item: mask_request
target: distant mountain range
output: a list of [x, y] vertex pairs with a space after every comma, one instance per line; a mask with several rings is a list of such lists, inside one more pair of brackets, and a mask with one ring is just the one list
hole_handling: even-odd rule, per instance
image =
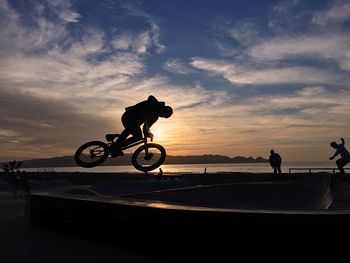
[[[175, 156], [167, 155], [166, 159], [164, 164], [198, 164], [231, 163], [264, 163], [269, 161], [261, 157], [254, 158], [252, 157], [248, 157], [238, 156], [231, 158], [226, 156], [218, 155], [207, 155], [185, 156]], [[77, 166], [74, 160], [74, 156], [65, 156], [59, 157], [37, 159], [25, 160], [24, 159], [22, 168], [32, 168], [55, 167], [68, 167]], [[114, 158], [109, 158], [101, 165], [106, 166], [131, 165], [131, 154], [126, 154], [122, 157]]]

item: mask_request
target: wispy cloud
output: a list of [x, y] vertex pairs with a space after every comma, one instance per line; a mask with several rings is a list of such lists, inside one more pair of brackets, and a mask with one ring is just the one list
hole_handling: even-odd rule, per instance
[[111, 43], [113, 47], [119, 50], [127, 51], [131, 51], [140, 54], [145, 54], [152, 47], [157, 46], [157, 52], [161, 52], [164, 48], [164, 46], [160, 44], [158, 38], [159, 38], [158, 34], [159, 34], [158, 30], [156, 26], [152, 26], [152, 30], [142, 32], [136, 35], [130, 33], [126, 33], [115, 37]]
[[[342, 4], [336, 4], [326, 11], [316, 13], [304, 12], [308, 14], [299, 19], [295, 17], [293, 11], [300, 7], [300, 1], [289, 1], [280, 3], [273, 8], [273, 16], [269, 19], [275, 24], [280, 20], [283, 30], [271, 30], [270, 34], [260, 34], [262, 26], [258, 26], [251, 22], [237, 22], [230, 28], [226, 26], [225, 31], [227, 35], [237, 41], [236, 45], [231, 44], [231, 52], [228, 44], [219, 42], [218, 46], [225, 56], [230, 55], [230, 59], [225, 60], [200, 57], [194, 57], [191, 63], [193, 67], [215, 74], [220, 75], [234, 84], [264, 85], [273, 84], [333, 84], [342, 85], [348, 81], [347, 75], [342, 70], [350, 70], [350, 54], [348, 50], [350, 43], [350, 35], [342, 31], [341, 27], [330, 30], [326, 28], [318, 29], [313, 29], [312, 25], [315, 21], [315, 16], [325, 22], [329, 20], [324, 17], [334, 17], [336, 12], [340, 8], [344, 8], [341, 18], [345, 19], [347, 6]], [[295, 27], [304, 26], [303, 30], [298, 30], [289, 27], [284, 23], [287, 18], [292, 19]], [[332, 63], [336, 63], [340, 69], [335, 68]]]
[[144, 36], [143, 38], [140, 39], [146, 40], [144, 37], [147, 37], [149, 42], [150, 40], [155, 46], [158, 53], [160, 53], [165, 50], [165, 45], [162, 44], [160, 40], [160, 28], [157, 23], [155, 18], [151, 15], [143, 10], [142, 9], [139, 2], [135, 1], [121, 1], [120, 3], [123, 8], [129, 12], [129, 14], [133, 16], [145, 18], [148, 22], [150, 26], [150, 30], [146, 33], [147, 32], [143, 32]]
[[345, 70], [350, 70], [349, 65], [349, 53], [347, 48], [350, 44], [350, 37], [341, 33], [327, 33], [329, 34], [307, 35], [291, 35], [278, 37], [260, 42], [260, 43], [252, 46], [247, 50], [247, 54], [253, 58], [264, 61], [276, 61], [297, 58], [301, 59], [307, 57], [319, 58], [325, 60], [333, 60], [338, 63], [341, 68]]
[[253, 44], [260, 36], [259, 28], [252, 22], [238, 22], [232, 27], [227, 29], [229, 36], [236, 40], [238, 43], [249, 46]]
[[345, 1], [340, 1], [326, 10], [317, 12], [313, 15], [312, 22], [316, 24], [318, 24], [324, 26], [328, 24], [338, 23], [342, 23], [348, 21], [350, 18], [350, 3], [349, 3]]
[[257, 85], [280, 84], [326, 84], [324, 83], [332, 84], [340, 81], [344, 81], [344, 76], [341, 74], [335, 73], [331, 71], [305, 66], [298, 66], [270, 67], [266, 69], [260, 68], [254, 68], [254, 66], [248, 65], [242, 65], [237, 63], [233, 63], [226, 60], [218, 60], [202, 58], [194, 58], [191, 63], [193, 67], [211, 72], [222, 76], [234, 84], [244, 85], [253, 84]]
[[43, 16], [45, 13], [42, 6], [40, 4], [34, 3], [33, 10], [34, 15], [28, 19], [27, 23], [31, 26], [24, 26], [24, 18], [19, 15], [14, 9], [10, 7], [6, 0], [1, 0], [0, 9], [2, 17], [0, 20], [2, 28], [0, 32], [0, 37], [2, 40], [0, 46], [0, 54], [9, 56], [20, 52], [27, 52], [38, 51], [57, 41], [59, 41], [66, 37], [67, 32], [65, 22], [61, 20], [56, 22], [50, 21]]
[[163, 68], [168, 71], [173, 73], [180, 74], [190, 74], [194, 72], [194, 70], [187, 65], [187, 64], [180, 61], [180, 59], [171, 59], [164, 63]]

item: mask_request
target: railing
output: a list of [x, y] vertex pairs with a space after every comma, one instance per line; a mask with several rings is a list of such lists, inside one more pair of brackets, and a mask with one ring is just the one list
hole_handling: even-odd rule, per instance
[[[319, 171], [332, 170], [334, 175], [335, 173], [335, 171], [339, 169], [337, 168], [289, 168], [289, 172], [291, 175], [292, 170], [299, 170], [303, 171], [308, 170], [310, 174], [313, 171], [311, 170]], [[350, 170], [350, 168], [344, 168], [344, 170]]]

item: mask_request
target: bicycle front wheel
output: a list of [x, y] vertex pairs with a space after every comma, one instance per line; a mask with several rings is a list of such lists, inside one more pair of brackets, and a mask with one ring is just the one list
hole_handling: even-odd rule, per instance
[[85, 168], [89, 168], [97, 166], [101, 164], [107, 159], [109, 152], [109, 148], [104, 142], [98, 141], [92, 141], [87, 143], [86, 143], [79, 147], [76, 152], [74, 157], [75, 161], [78, 165], [83, 167]]
[[153, 143], [149, 143], [149, 144], [142, 145], [142, 146], [135, 150], [135, 151], [132, 157], [132, 163], [134, 167], [138, 170], [145, 172], [147, 172], [155, 169], [162, 165], [165, 160], [166, 156], [166, 152], [164, 147], [158, 144]]

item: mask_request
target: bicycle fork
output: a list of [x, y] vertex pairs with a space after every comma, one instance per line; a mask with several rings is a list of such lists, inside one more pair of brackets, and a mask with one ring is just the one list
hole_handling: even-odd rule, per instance
[[[153, 154], [151, 153], [149, 153], [149, 151], [148, 147], [145, 147], [145, 154], [144, 159], [148, 161], [149, 160], [153, 157]], [[146, 146], [147, 142], [147, 138], [145, 138], [144, 143]]]

